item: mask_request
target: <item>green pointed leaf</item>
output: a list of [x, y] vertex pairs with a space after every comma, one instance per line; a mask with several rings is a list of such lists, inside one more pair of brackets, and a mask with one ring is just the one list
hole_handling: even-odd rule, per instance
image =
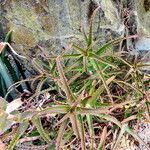
[[61, 87], [62, 89], [65, 93], [67, 97], [68, 103], [71, 104], [75, 101], [74, 95], [73, 94], [68, 84], [68, 82], [65, 76], [63, 68], [60, 61], [60, 57], [57, 57], [56, 62], [58, 71], [60, 78], [60, 79], [62, 86]]
[[101, 69], [98, 64], [94, 59], [90, 59], [91, 63], [97, 72], [104, 85], [105, 88], [112, 103], [113, 103], [113, 101], [108, 85], [106, 83], [104, 76], [101, 70]]
[[7, 33], [4, 41], [10, 43], [11, 41], [11, 39], [13, 31], [12, 30]]
[[5, 82], [7, 88], [9, 88], [13, 83], [13, 81], [5, 65], [1, 59], [0, 57], [0, 74], [3, 78]]
[[93, 116], [91, 115], [86, 115], [88, 125], [90, 137], [91, 140], [90, 147], [91, 150], [94, 149], [94, 138], [92, 137], [96, 136], [94, 134], [93, 119]]
[[86, 56], [87, 55], [86, 51], [82, 48], [74, 44], [73, 47], [82, 54], [84, 55], [82, 56]]
[[112, 41], [105, 44], [95, 53], [100, 56], [101, 55], [107, 51], [105, 50], [110, 50], [108, 49], [112, 48], [112, 45], [113, 47], [116, 43], [117, 44], [123, 40], [127, 38], [122, 37], [124, 38], [120, 38], [113, 40]]
[[85, 142], [86, 144], [85, 139], [85, 135], [84, 126], [83, 119], [81, 115], [78, 115], [78, 121], [77, 119], [79, 133], [81, 141], [81, 148], [82, 150], [86, 150], [86, 147]]
[[80, 136], [78, 124], [78, 119], [77, 121], [78, 118], [76, 117], [78, 116], [72, 113], [70, 115], [70, 119], [72, 126], [74, 132], [77, 138], [80, 138]]
[[56, 150], [60, 150], [61, 148], [61, 143], [63, 136], [65, 132], [65, 130], [67, 126], [69, 119], [66, 119], [61, 125], [59, 129], [58, 134], [56, 141]]
[[[6, 42], [10, 43], [11, 42], [11, 38], [12, 34], [13, 31], [9, 31], [6, 35], [4, 42]], [[1, 58], [4, 59], [8, 46], [6, 45], [3, 50], [1, 54]]]
[[54, 105], [54, 106], [44, 109], [38, 112], [39, 115], [46, 114], [44, 113], [51, 114], [65, 114], [69, 112], [70, 110], [70, 106], [66, 105]]
[[33, 123], [36, 127], [42, 138], [49, 144], [50, 144], [51, 140], [49, 137], [49, 135], [45, 132], [41, 123], [41, 121], [39, 117], [35, 116], [34, 116], [32, 120]]

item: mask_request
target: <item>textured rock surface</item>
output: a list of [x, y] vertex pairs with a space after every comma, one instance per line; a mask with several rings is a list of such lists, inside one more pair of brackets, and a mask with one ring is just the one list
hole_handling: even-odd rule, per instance
[[137, 13], [138, 27], [138, 31], [141, 35], [142, 36], [149, 36], [150, 38], [150, 0], [137, 0], [136, 4], [135, 2]]
[[[21, 0], [6, 0], [1, 2], [1, 22], [5, 31], [12, 30], [14, 31], [13, 37], [14, 45], [17, 50], [23, 54], [31, 56], [32, 52], [34, 48], [37, 44], [40, 44], [47, 48], [49, 51], [60, 51], [61, 47], [67, 44], [66, 40], [74, 37], [75, 35], [80, 34], [79, 30], [81, 23], [87, 26], [92, 13], [95, 8], [101, 3], [103, 10], [107, 10], [104, 14], [102, 10], [99, 11], [99, 15], [96, 16], [94, 28], [94, 32], [98, 35], [104, 37], [108, 34], [118, 34], [120, 35], [123, 28], [118, 31], [119, 26], [123, 27], [121, 24], [117, 10], [111, 1], [109, 0], [111, 5], [108, 8], [108, 4], [104, 0], [95, 2], [91, 2], [90, 0], [25, 0], [27, 1]], [[105, 30], [111, 28], [112, 32]], [[102, 38], [102, 41], [105, 41], [105, 38]], [[35, 50], [33, 53], [36, 53]]]
[[[149, 11], [150, 0], [106, 0], [43, 0], [0, 0], [0, 16], [1, 14], [0, 22], [5, 32], [12, 30], [14, 31], [13, 36], [14, 47], [18, 52], [31, 58], [38, 54], [41, 51], [34, 47], [36, 47], [39, 44], [46, 48], [50, 54], [54, 52], [60, 52], [62, 48], [66, 46], [69, 40], [71, 40], [77, 35], [81, 34], [79, 30], [81, 25], [82, 24], [87, 27], [93, 10], [99, 6], [101, 7], [98, 12], [95, 19], [94, 24], [94, 34], [96, 38], [101, 37], [101, 43], [103, 43], [118, 36], [123, 36], [126, 31], [128, 35], [134, 34], [138, 32], [142, 37], [150, 37], [150, 9]], [[133, 41], [129, 41], [129, 48], [134, 49], [133, 45]]]
[[137, 12], [137, 21], [138, 23], [137, 30], [140, 36], [141, 37], [137, 40], [136, 45], [136, 49], [141, 50], [150, 50], [150, 0], [137, 0], [137, 3], [135, 3], [136, 8]]

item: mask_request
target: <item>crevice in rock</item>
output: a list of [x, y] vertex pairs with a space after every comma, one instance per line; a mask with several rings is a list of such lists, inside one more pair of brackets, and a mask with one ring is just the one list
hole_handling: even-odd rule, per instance
[[146, 12], [149, 11], [150, 11], [150, 0], [144, 0], [144, 7]]

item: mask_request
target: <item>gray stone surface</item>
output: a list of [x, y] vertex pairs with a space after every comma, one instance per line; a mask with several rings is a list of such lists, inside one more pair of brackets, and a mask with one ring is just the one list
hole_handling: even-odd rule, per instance
[[[102, 42], [106, 42], [107, 37], [112, 38], [120, 35], [123, 29], [123, 25], [120, 19], [115, 5], [113, 5], [114, 3], [109, 0], [110, 6], [103, 0], [92, 2], [89, 0], [6, 0], [0, 2], [1, 22], [6, 33], [9, 29], [14, 31], [13, 36], [13, 40], [15, 49], [19, 52], [26, 56], [30, 56], [34, 53], [38, 53], [39, 51], [33, 49], [37, 44], [41, 44], [44, 47], [50, 52], [52, 51], [57, 52], [61, 50], [61, 47], [66, 45], [66, 39], [72, 39], [77, 35], [81, 35], [79, 30], [82, 23], [86, 28], [89, 24], [89, 20], [94, 9], [100, 5], [101, 5], [101, 8], [96, 16], [93, 29], [94, 32], [98, 37], [101, 36]], [[105, 13], [103, 12], [105, 9]]]
[[150, 51], [150, 38], [148, 38], [144, 37], [143, 39], [143, 37], [141, 38], [138, 40], [137, 40], [135, 48], [137, 49], [135, 50], [143, 50]]
[[149, 36], [150, 38], [150, 0], [136, 0], [135, 3], [136, 11], [137, 15], [138, 27], [138, 32], [140, 35], [141, 36]]
[[94, 9], [100, 6], [100, 8], [97, 13], [94, 20], [93, 33], [96, 39], [100, 39], [99, 45], [120, 36], [138, 34], [139, 36], [138, 40], [128, 40], [128, 49], [133, 50], [137, 49], [142, 50], [149, 49], [149, 43], [142, 40], [150, 38], [150, 9], [149, 11], [150, 0], [121, 0], [123, 1], [115, 0], [1, 0], [0, 3], [0, 23], [3, 29], [6, 34], [9, 30], [13, 30], [13, 46], [16, 51], [29, 58], [33, 58], [41, 52], [36, 46], [40, 45], [46, 49], [50, 55], [53, 53], [60, 52], [64, 46], [65, 48], [70, 41], [77, 41], [77, 37], [82, 40], [80, 29], [81, 25], [85, 27], [87, 32], [92, 13]]

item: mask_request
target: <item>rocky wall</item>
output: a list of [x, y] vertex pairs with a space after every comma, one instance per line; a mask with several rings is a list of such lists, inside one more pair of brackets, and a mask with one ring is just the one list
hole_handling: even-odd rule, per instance
[[[0, 0], [0, 31], [4, 30], [5, 33], [9, 31], [9, 30], [13, 30], [13, 45], [16, 50], [21, 54], [31, 58], [35, 57], [40, 51], [37, 47], [37, 45], [44, 47], [49, 54], [62, 51], [62, 47], [66, 47], [69, 41], [79, 38], [81, 34], [80, 29], [81, 25], [87, 28], [89, 24], [90, 17], [95, 8], [100, 7], [99, 11], [97, 13], [94, 23], [93, 31], [96, 38], [100, 38], [100, 44], [104, 43], [109, 40], [116, 38], [114, 37], [124, 36], [125, 33], [129, 35], [138, 33], [142, 37], [150, 37], [150, 9], [149, 11], [150, 0]], [[136, 48], [132, 46], [132, 41], [129, 41], [129, 47]], [[2, 39], [2, 34], [0, 35], [1, 39]]]

